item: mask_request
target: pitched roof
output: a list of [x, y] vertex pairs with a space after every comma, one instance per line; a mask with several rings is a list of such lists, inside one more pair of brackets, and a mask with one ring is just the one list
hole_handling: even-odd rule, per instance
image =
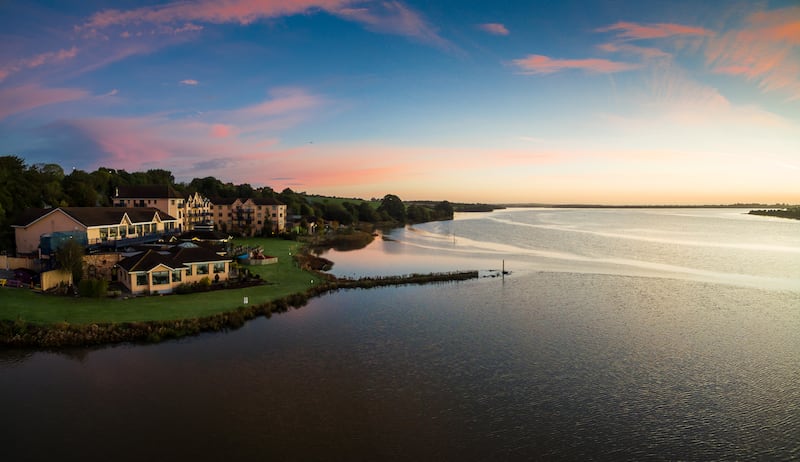
[[209, 199], [212, 205], [230, 205], [234, 203], [237, 199], [238, 198], [228, 198], [218, 197], [209, 198]]
[[255, 198], [251, 200], [257, 205], [286, 205], [284, 204], [273, 197], [267, 197], [265, 198]]
[[190, 264], [195, 263], [218, 262], [231, 261], [230, 258], [220, 256], [213, 251], [203, 247], [185, 248], [178, 247], [170, 250], [169, 253], [163, 253], [153, 250], [148, 250], [139, 254], [128, 257], [120, 261], [118, 265], [123, 268], [128, 272], [148, 272], [162, 264], [172, 269], [180, 269]]
[[29, 208], [18, 214], [14, 220], [11, 224], [11, 226], [25, 227], [35, 221], [47, 214], [51, 212], [56, 209]]
[[48, 214], [59, 210], [72, 218], [87, 227], [109, 225], [116, 225], [122, 222], [123, 218], [127, 213], [129, 219], [134, 223], [151, 222], [156, 213], [161, 221], [176, 221], [177, 219], [156, 208], [148, 207], [127, 208], [123, 207], [61, 207], [54, 209], [27, 209], [16, 221], [15, 226], [25, 227], [40, 219]]
[[117, 188], [117, 193], [115, 197], [120, 198], [147, 198], [151, 199], [168, 198], [180, 198], [184, 197], [169, 185], [122, 185]]
[[136, 272], [149, 271], [162, 264], [173, 269], [179, 268], [183, 265], [175, 265], [170, 255], [162, 254], [153, 250], [144, 251], [146, 252], [131, 256], [119, 261], [118, 265], [123, 268], [128, 272]]
[[250, 200], [257, 205], [286, 205], [273, 197], [259, 198], [227, 198], [215, 197], [210, 199], [210, 202], [215, 205], [231, 205], [237, 200], [243, 203]]
[[173, 260], [176, 264], [184, 264], [202, 262], [211, 262], [230, 261], [231, 259], [227, 257], [222, 257], [215, 252], [205, 247], [191, 247], [187, 248], [183, 247], [177, 247], [171, 251]]

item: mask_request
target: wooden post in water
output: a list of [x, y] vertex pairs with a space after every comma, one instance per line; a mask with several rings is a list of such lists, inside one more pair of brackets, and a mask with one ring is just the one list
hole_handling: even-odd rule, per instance
[[502, 261], [502, 270], [501, 268], [502, 279], [504, 280], [505, 273], [504, 264], [504, 258]]

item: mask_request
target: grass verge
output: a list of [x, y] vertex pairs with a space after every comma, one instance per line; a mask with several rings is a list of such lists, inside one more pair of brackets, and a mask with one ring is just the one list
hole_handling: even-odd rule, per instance
[[306, 292], [314, 283], [320, 283], [319, 277], [297, 267], [292, 257], [300, 248], [297, 242], [278, 239], [249, 238], [236, 240], [237, 244], [263, 246], [265, 254], [278, 257], [278, 264], [247, 267], [255, 274], [259, 274], [268, 284], [249, 288], [214, 291], [182, 295], [146, 296], [124, 299], [108, 299], [74, 298], [39, 294], [29, 290], [12, 288], [0, 288], [0, 320], [23, 320], [28, 323], [43, 324], [65, 323], [76, 324], [163, 321], [205, 317], [233, 310], [242, 305], [243, 297], [247, 296], [250, 304], [262, 303], [282, 298], [292, 294]]

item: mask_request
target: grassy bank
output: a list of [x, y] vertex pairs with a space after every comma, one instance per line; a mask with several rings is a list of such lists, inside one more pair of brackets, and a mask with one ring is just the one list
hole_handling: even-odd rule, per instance
[[[263, 247], [265, 254], [279, 257], [279, 264], [247, 267], [260, 276], [268, 284], [248, 288], [223, 290], [181, 295], [146, 296], [110, 299], [77, 298], [42, 294], [24, 289], [0, 288], [0, 346], [58, 348], [72, 346], [130, 342], [155, 342], [207, 332], [239, 328], [248, 320], [261, 316], [269, 316], [306, 305], [308, 299], [341, 289], [369, 288], [393, 285], [440, 283], [478, 278], [478, 271], [353, 279], [339, 279], [301, 269], [292, 257], [299, 251], [300, 244], [291, 241], [255, 238], [238, 240], [237, 244]], [[248, 305], [243, 304], [244, 296], [248, 297]]]
[[298, 251], [299, 244], [293, 241], [251, 238], [247, 239], [237, 239], [237, 244], [263, 246], [265, 254], [278, 257], [278, 264], [247, 267], [255, 274], [259, 274], [268, 284], [249, 288], [215, 291], [183, 295], [146, 296], [123, 299], [104, 299], [76, 298], [38, 294], [30, 290], [10, 288], [0, 288], [0, 320], [21, 320], [31, 323], [49, 324], [66, 322], [71, 324], [164, 321], [205, 317], [232, 310], [241, 305], [245, 295], [252, 305], [278, 299], [292, 294], [305, 292], [312, 284], [312, 280], [319, 284], [319, 277], [310, 272], [299, 269], [290, 255]]

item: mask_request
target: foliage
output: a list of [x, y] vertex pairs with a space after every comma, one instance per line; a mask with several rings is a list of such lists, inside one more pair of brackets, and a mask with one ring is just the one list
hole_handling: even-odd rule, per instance
[[384, 213], [391, 219], [400, 223], [406, 223], [406, 218], [407, 218], [405, 205], [398, 196], [391, 194], [387, 194], [383, 199], [377, 211], [380, 213]]
[[79, 294], [81, 297], [98, 298], [102, 298], [107, 295], [108, 281], [101, 279], [82, 279], [79, 284]]
[[750, 210], [749, 214], [785, 218], [800, 219], [800, 206], [796, 206], [794, 207], [789, 207], [785, 209], [754, 210]]
[[[224, 183], [215, 177], [196, 178], [188, 183], [176, 183], [173, 174], [169, 170], [153, 169], [142, 172], [128, 172], [122, 169], [103, 167], [91, 172], [73, 168], [67, 175], [58, 164], [43, 164], [27, 165], [20, 156], [0, 156], [0, 250], [12, 252], [14, 244], [14, 232], [10, 225], [27, 209], [66, 206], [111, 206], [118, 187], [130, 185], [168, 184], [184, 196], [197, 192], [208, 198], [274, 198], [287, 205], [287, 215], [299, 215], [307, 219], [334, 221], [341, 224], [386, 222], [407, 223], [406, 205], [396, 195], [388, 194], [380, 201], [310, 195], [293, 191], [289, 187], [277, 194], [270, 187], [254, 187], [249, 184]], [[428, 220], [447, 219], [452, 218], [452, 207], [447, 202], [438, 204], [428, 203], [417, 203], [421, 207], [411, 211], [410, 221], [415, 222]]]
[[81, 281], [83, 274], [83, 257], [85, 253], [84, 247], [81, 244], [74, 240], [67, 240], [56, 252], [56, 260], [62, 269], [71, 272], [73, 279], [73, 284], [77, 284]]

